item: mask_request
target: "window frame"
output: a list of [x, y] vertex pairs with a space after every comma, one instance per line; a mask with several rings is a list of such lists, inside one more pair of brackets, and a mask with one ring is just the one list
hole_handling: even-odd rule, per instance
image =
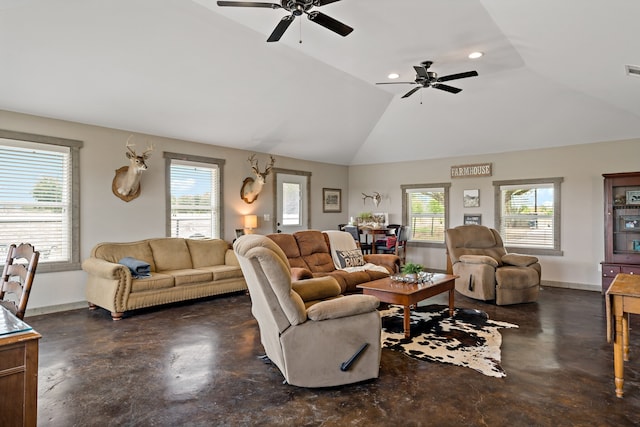
[[[58, 272], [80, 270], [81, 268], [80, 253], [80, 160], [79, 150], [83, 147], [83, 141], [7, 130], [0, 129], [0, 138], [5, 139], [28, 143], [34, 143], [68, 148], [71, 160], [71, 176], [69, 193], [71, 198], [70, 205], [71, 220], [69, 230], [69, 243], [71, 248], [69, 261], [63, 261], [49, 262], [41, 260], [38, 265], [38, 273]], [[4, 264], [5, 260], [0, 260], [0, 263]], [[39, 250], [38, 246], [34, 249]]]
[[163, 156], [165, 159], [165, 198], [166, 202], [165, 217], [166, 222], [165, 227], [165, 236], [171, 237], [171, 166], [173, 160], [192, 162], [197, 163], [215, 165], [219, 171], [218, 187], [219, 191], [218, 198], [219, 207], [218, 238], [223, 240], [224, 232], [224, 169], [225, 159], [207, 157], [203, 156], [185, 154], [181, 153], [163, 152]]
[[512, 186], [516, 185], [529, 186], [535, 186], [544, 184], [553, 186], [554, 196], [553, 226], [554, 224], [553, 248], [539, 248], [508, 245], [506, 241], [504, 243], [508, 252], [516, 252], [524, 254], [537, 255], [562, 256], [563, 252], [561, 244], [561, 184], [565, 178], [559, 177], [554, 177], [550, 178], [523, 179], [511, 180], [493, 181], [494, 191], [494, 207], [496, 215], [494, 221], [495, 229], [500, 232], [502, 223], [502, 186]]
[[[444, 190], [444, 230], [449, 229], [450, 205], [450, 191], [451, 183], [430, 183], [426, 184], [405, 184], [401, 185], [402, 211], [402, 215], [403, 223], [410, 227], [410, 222], [408, 217], [409, 213], [408, 204], [407, 190], [421, 190], [442, 189]], [[436, 242], [417, 240], [408, 240], [407, 243], [413, 246], [420, 247], [445, 248], [446, 247], [444, 237], [442, 242]]]

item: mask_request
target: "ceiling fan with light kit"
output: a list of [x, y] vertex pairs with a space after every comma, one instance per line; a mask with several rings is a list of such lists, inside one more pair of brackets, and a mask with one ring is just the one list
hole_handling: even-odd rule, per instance
[[314, 7], [317, 7], [336, 2], [341, 0], [283, 0], [279, 3], [231, 1], [217, 1], [217, 6], [230, 7], [249, 7], [260, 8], [283, 9], [290, 13], [282, 18], [267, 40], [267, 42], [278, 42], [282, 36], [296, 17], [306, 14], [309, 20], [318, 24], [344, 37], [353, 32], [352, 28], [318, 11], [310, 10]]
[[380, 85], [393, 84], [407, 84], [418, 85], [401, 97], [403, 98], [407, 98], [420, 89], [430, 87], [451, 93], [456, 94], [463, 90], [443, 83], [448, 81], [471, 77], [478, 76], [477, 71], [470, 71], [438, 77], [437, 73], [428, 70], [434, 62], [430, 61], [424, 61], [418, 66], [414, 66], [416, 73], [416, 78], [414, 82], [381, 82], [376, 84]]

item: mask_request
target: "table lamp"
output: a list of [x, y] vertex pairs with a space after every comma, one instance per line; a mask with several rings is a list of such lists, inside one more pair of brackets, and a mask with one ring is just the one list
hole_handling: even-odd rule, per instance
[[256, 228], [257, 228], [257, 215], [245, 215], [244, 218], [244, 228], [247, 229], [247, 234], [252, 234], [252, 230]]

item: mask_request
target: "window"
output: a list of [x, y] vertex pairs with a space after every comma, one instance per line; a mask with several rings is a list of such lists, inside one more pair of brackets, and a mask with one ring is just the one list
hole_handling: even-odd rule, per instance
[[282, 197], [283, 203], [283, 225], [294, 225], [298, 226], [301, 225], [301, 183], [283, 182], [282, 187], [283, 193]]
[[0, 243], [0, 263], [4, 263], [9, 243], [31, 243], [40, 253], [38, 272], [44, 272], [74, 270], [80, 268], [79, 232], [79, 175], [79, 149], [83, 146], [81, 141], [0, 130], [0, 161], [3, 166], [0, 170]]
[[168, 236], [188, 238], [220, 238], [223, 226], [222, 215], [222, 171], [225, 160], [165, 152], [168, 195]]
[[409, 241], [416, 242], [426, 246], [439, 246], [444, 245], [444, 233], [448, 226], [448, 212], [449, 190], [450, 184], [446, 183], [439, 184], [425, 184], [401, 185], [403, 200], [403, 217], [407, 226], [410, 227]]
[[562, 178], [549, 178], [545, 179], [502, 181], [493, 182], [496, 196], [496, 227], [503, 239], [505, 246], [518, 252], [542, 255], [562, 255], [560, 243], [560, 185], [563, 180]]

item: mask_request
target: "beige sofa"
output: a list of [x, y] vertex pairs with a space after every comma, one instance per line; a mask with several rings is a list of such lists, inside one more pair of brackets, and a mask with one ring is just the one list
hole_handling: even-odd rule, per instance
[[[235, 254], [226, 241], [217, 239], [199, 240], [176, 238], [156, 238], [141, 241], [126, 243], [100, 243], [92, 249], [90, 257], [83, 262], [82, 267], [88, 275], [86, 287], [87, 300], [92, 308], [98, 306], [110, 311], [114, 321], [122, 318], [124, 312], [136, 309], [221, 294], [245, 290], [247, 286]], [[133, 279], [130, 269], [118, 262], [125, 257], [129, 257], [146, 262], [150, 265], [151, 277]]]

